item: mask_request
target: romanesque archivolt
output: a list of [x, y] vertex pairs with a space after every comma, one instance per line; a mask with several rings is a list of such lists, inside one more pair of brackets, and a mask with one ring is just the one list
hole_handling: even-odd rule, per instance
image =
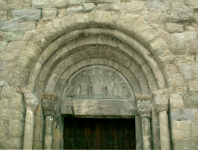
[[132, 97], [132, 90], [130, 86], [127, 82], [122, 76], [122, 75], [113, 70], [103, 66], [94, 66], [96, 67], [91, 67], [84, 69], [81, 71], [75, 74], [74, 77], [70, 79], [68, 83], [66, 88], [65, 95], [66, 97], [85, 98], [127, 98]]

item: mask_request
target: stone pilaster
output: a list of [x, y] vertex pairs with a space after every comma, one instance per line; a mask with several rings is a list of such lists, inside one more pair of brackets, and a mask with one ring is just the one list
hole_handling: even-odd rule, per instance
[[169, 130], [168, 115], [167, 113], [168, 109], [168, 100], [169, 102], [168, 95], [166, 94], [153, 94], [154, 100], [154, 106], [156, 110], [159, 114], [160, 130], [160, 138], [161, 146], [161, 150], [170, 150], [170, 134]]
[[53, 93], [45, 93], [47, 94], [43, 94], [42, 104], [43, 112], [44, 110], [45, 120], [45, 134], [44, 149], [51, 149], [52, 145], [52, 140], [53, 136], [52, 134], [53, 128], [54, 116], [56, 115], [57, 111], [57, 106], [58, 100], [55, 94]]
[[151, 111], [152, 106], [151, 105], [151, 96], [149, 95], [143, 94], [141, 95], [137, 94], [135, 95], [137, 102], [137, 106], [138, 112], [141, 117], [142, 121], [142, 129], [143, 145], [143, 149], [147, 150], [151, 150], [151, 127], [150, 123]]
[[25, 125], [24, 134], [23, 149], [32, 149], [33, 142], [33, 138], [34, 122], [34, 115], [35, 109], [36, 109], [38, 105], [38, 101], [37, 97], [32, 94], [28, 93], [24, 93], [25, 102], [26, 110]]

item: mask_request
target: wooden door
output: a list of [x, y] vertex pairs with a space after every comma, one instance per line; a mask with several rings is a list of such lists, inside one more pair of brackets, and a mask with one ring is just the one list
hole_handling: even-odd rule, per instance
[[65, 119], [64, 140], [64, 149], [135, 149], [136, 146], [135, 141], [135, 120], [133, 119], [89, 119], [67, 118]]

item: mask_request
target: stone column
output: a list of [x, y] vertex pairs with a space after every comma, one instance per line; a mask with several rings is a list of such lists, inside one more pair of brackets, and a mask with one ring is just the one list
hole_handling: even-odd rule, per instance
[[168, 95], [164, 94], [153, 94], [154, 100], [154, 107], [159, 114], [160, 131], [160, 136], [161, 150], [170, 150], [170, 134], [169, 130], [168, 115], [167, 113], [168, 109]]
[[24, 93], [25, 102], [26, 110], [25, 125], [24, 134], [23, 149], [32, 149], [33, 142], [33, 138], [34, 122], [34, 115], [35, 109], [36, 109], [38, 105], [38, 101], [37, 97], [32, 94], [26, 93]]
[[142, 121], [142, 129], [143, 145], [143, 149], [146, 150], [151, 150], [151, 127], [150, 123], [151, 111], [151, 96], [149, 95], [144, 94], [140, 95], [141, 94], [137, 94], [135, 95], [137, 102], [137, 106], [138, 112], [141, 117]]
[[57, 100], [58, 102], [56, 95], [53, 93], [45, 93], [47, 94], [43, 94], [42, 107], [44, 112], [45, 118], [45, 134], [44, 145], [44, 149], [50, 149], [52, 148], [53, 128], [54, 116], [56, 115], [57, 109]]

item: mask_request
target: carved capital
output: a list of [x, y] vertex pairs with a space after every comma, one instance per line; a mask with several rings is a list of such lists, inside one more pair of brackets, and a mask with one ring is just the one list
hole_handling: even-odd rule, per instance
[[55, 116], [57, 111], [58, 105], [58, 99], [56, 95], [57, 94], [51, 93], [46, 93], [41, 97], [43, 97], [42, 102], [42, 107], [45, 115], [51, 116]]
[[146, 94], [141, 94], [143, 95], [137, 94], [135, 96], [137, 101], [137, 105], [138, 113], [139, 113], [141, 117], [151, 117], [151, 112], [152, 108], [151, 103], [151, 96]]
[[24, 93], [24, 94], [25, 101], [26, 109], [28, 109], [34, 112], [38, 105], [38, 99], [35, 95], [28, 93]]
[[169, 99], [167, 94], [153, 94], [154, 102], [154, 108], [155, 108], [157, 112], [168, 111], [168, 105]]

